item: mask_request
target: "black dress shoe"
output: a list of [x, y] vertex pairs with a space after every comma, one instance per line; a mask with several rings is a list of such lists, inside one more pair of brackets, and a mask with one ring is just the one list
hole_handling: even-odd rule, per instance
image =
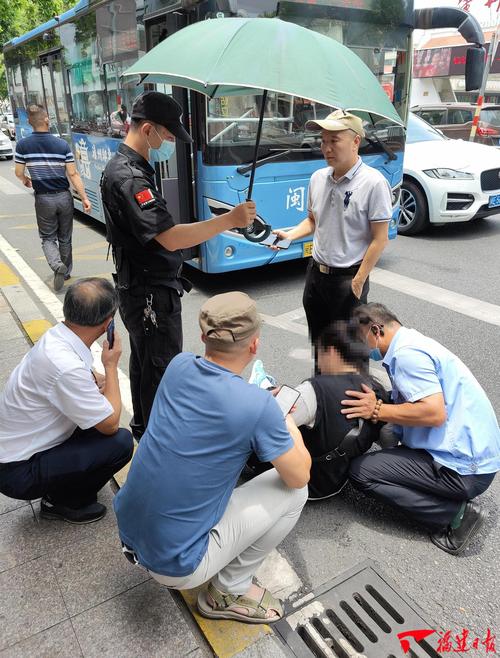
[[445, 530], [430, 534], [430, 538], [433, 543], [442, 550], [451, 554], [458, 554], [462, 552], [478, 532], [486, 517], [486, 513], [482, 511], [478, 503], [468, 500], [460, 526], [453, 530], [449, 525]]
[[80, 508], [75, 509], [51, 502], [46, 498], [42, 498], [40, 505], [40, 515], [42, 518], [49, 519], [63, 520], [73, 524], [88, 524], [99, 520], [105, 516], [107, 510], [106, 506], [96, 502]]

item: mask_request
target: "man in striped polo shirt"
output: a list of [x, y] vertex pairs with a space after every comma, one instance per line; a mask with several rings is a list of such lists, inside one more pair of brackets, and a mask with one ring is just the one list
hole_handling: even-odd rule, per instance
[[[91, 206], [82, 181], [75, 165], [73, 153], [65, 140], [49, 133], [49, 119], [46, 111], [41, 105], [31, 104], [27, 110], [29, 122], [33, 129], [33, 133], [19, 141], [16, 146], [15, 161], [15, 174], [26, 187], [32, 187], [35, 194], [35, 209], [39, 233], [42, 243], [42, 249], [49, 265], [54, 273], [54, 289], [58, 292], [63, 286], [64, 280], [70, 278], [72, 267], [72, 236], [74, 207], [70, 186], [70, 182], [81, 198], [85, 212], [90, 212]], [[29, 177], [24, 173], [27, 166]]]

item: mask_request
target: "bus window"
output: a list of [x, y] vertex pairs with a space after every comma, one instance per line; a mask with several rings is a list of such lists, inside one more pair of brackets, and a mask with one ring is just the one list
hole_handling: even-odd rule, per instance
[[103, 89], [104, 82], [99, 63], [99, 57], [97, 41], [96, 18], [95, 14], [89, 14], [72, 23], [64, 24], [60, 29], [61, 41], [64, 46], [69, 89], [72, 99], [73, 129], [81, 132], [106, 134], [109, 125]]
[[122, 85], [121, 74], [136, 61], [134, 59], [122, 61], [118, 63], [108, 63], [104, 65], [107, 97], [110, 115], [110, 125], [108, 134], [113, 137], [124, 138], [128, 131], [130, 123], [130, 116], [133, 104], [136, 97], [143, 93], [144, 89], [143, 85], [129, 84]]
[[50, 67], [50, 62], [48, 56], [40, 59], [40, 64], [45, 100], [45, 105], [47, 110], [49, 121], [49, 129], [51, 133], [59, 135], [59, 129], [57, 117], [55, 97], [52, 83]]
[[44, 106], [44, 96], [41, 71], [38, 61], [30, 59], [23, 63], [23, 75], [25, 83], [26, 95], [26, 101], [27, 105], [32, 104], [36, 104]]

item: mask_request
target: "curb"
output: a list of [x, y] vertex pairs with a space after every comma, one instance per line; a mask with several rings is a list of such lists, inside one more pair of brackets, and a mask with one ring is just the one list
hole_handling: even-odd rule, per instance
[[0, 289], [8, 303], [13, 315], [17, 320], [24, 331], [30, 343], [33, 345], [54, 323], [43, 317], [41, 311], [32, 299], [22, 284], [20, 279], [13, 269], [8, 265], [4, 261], [0, 260]]

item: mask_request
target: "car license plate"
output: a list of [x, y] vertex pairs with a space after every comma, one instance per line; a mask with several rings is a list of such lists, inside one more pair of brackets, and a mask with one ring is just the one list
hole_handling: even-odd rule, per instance
[[500, 205], [500, 194], [496, 194], [498, 195], [493, 195], [489, 197], [489, 202], [488, 207], [491, 208], [499, 207]]
[[[313, 242], [311, 241], [303, 243], [303, 257], [308, 257], [312, 256], [312, 252]], [[499, 197], [500, 199], [500, 194]]]

